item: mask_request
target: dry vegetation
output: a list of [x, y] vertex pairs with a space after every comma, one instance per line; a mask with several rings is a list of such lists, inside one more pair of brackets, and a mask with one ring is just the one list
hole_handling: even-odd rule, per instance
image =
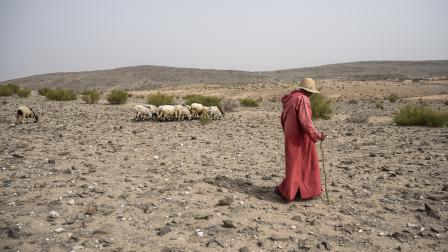
[[[448, 179], [446, 175], [448, 134], [447, 128], [407, 127], [393, 125], [393, 116], [405, 105], [422, 102], [436, 111], [446, 109], [447, 81], [410, 82], [317, 80], [324, 96], [331, 98], [332, 116], [327, 120], [316, 120], [315, 125], [329, 135], [323, 146], [328, 179], [328, 191], [333, 204], [328, 205], [320, 198], [305, 202], [282, 203], [271, 191], [280, 182], [284, 174], [283, 137], [279, 117], [281, 110], [280, 98], [295, 87], [293, 83], [237, 85], [208, 85], [202, 84], [160, 88], [149, 91], [130, 91], [125, 105], [109, 106], [104, 94], [97, 104], [89, 105], [80, 100], [62, 102], [50, 101], [34, 93], [29, 98], [1, 97], [0, 118], [0, 184], [2, 188], [0, 234], [2, 240], [1, 251], [93, 251], [101, 249], [107, 251], [303, 251], [307, 250], [372, 251], [402, 250], [407, 251], [442, 251], [447, 248]], [[175, 102], [183, 102], [185, 97], [218, 97], [229, 113], [221, 120], [204, 120], [173, 122], [132, 122], [132, 106], [146, 103], [148, 95], [171, 95]], [[21, 103], [31, 106], [39, 116], [39, 122], [14, 126], [14, 111]], [[239, 99], [252, 99], [260, 102], [258, 107], [238, 106]], [[394, 93], [401, 98], [395, 102], [382, 99]]]

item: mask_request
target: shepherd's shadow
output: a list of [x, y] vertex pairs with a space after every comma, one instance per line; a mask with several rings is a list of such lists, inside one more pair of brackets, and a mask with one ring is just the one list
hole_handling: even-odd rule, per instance
[[217, 176], [214, 178], [207, 178], [203, 180], [206, 182], [215, 185], [219, 187], [225, 188], [230, 191], [234, 191], [258, 198], [258, 199], [268, 201], [275, 203], [285, 203], [285, 201], [279, 196], [274, 193], [274, 185], [270, 186], [263, 186], [255, 184], [251, 181], [239, 178], [232, 178], [224, 176]]

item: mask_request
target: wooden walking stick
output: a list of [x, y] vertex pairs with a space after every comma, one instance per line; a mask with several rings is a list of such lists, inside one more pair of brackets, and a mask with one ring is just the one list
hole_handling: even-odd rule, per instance
[[325, 158], [323, 149], [322, 145], [322, 141], [320, 141], [320, 148], [322, 155], [322, 166], [324, 173], [324, 180], [325, 192], [327, 200], [327, 203], [330, 204], [330, 200], [328, 195], [327, 184], [327, 179], [325, 167]]

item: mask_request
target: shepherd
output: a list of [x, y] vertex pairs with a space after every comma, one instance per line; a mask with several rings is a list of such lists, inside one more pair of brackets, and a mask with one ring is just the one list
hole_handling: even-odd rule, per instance
[[283, 110], [281, 116], [281, 122], [285, 139], [285, 177], [281, 183], [273, 191], [287, 202], [293, 201], [297, 196], [302, 200], [307, 200], [319, 196], [322, 192], [318, 157], [315, 144], [318, 140], [322, 141], [326, 138], [326, 134], [317, 130], [314, 126], [312, 120], [312, 112], [309, 96], [320, 92], [316, 88], [315, 80], [311, 78], [304, 78], [297, 89], [286, 95], [282, 99]]

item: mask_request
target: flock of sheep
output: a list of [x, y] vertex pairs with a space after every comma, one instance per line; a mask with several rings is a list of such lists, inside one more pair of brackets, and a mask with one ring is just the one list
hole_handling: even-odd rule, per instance
[[133, 119], [137, 121], [150, 120], [160, 121], [187, 120], [198, 119], [204, 117], [214, 120], [221, 119], [224, 115], [223, 111], [217, 106], [212, 106], [208, 107], [198, 103], [193, 103], [190, 105], [164, 105], [158, 106], [152, 105], [137, 105], [133, 108], [135, 115]]
[[[160, 121], [187, 120], [197, 119], [204, 117], [214, 120], [221, 119], [224, 115], [223, 111], [217, 106], [212, 106], [208, 107], [198, 103], [193, 103], [190, 105], [163, 105], [159, 106], [151, 105], [135, 105], [133, 109], [135, 115], [133, 119], [137, 121], [150, 120]], [[21, 124], [25, 120], [29, 118], [33, 118], [34, 122], [38, 122], [38, 117], [31, 107], [24, 106], [20, 106], [17, 111], [16, 118], [16, 123]]]

